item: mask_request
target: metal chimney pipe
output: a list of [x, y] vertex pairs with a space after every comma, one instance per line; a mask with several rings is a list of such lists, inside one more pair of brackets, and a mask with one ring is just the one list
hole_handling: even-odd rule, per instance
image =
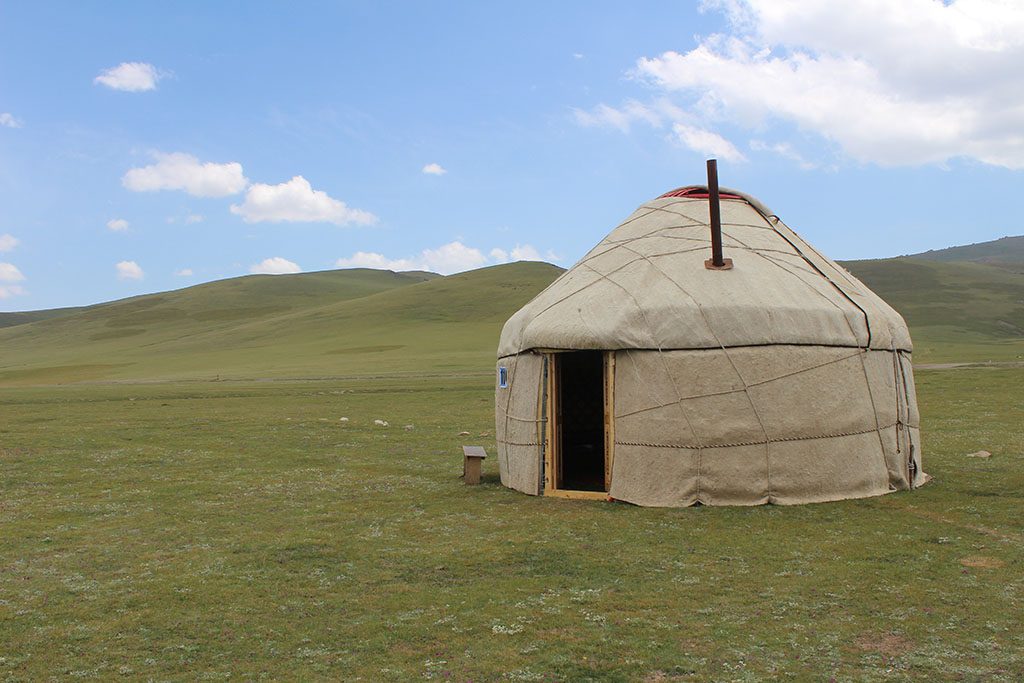
[[732, 268], [732, 260], [723, 258], [719, 189], [716, 159], [708, 159], [707, 164], [707, 171], [708, 183], [710, 224], [712, 248], [712, 259], [705, 261], [705, 268], [716, 270], [727, 270]]

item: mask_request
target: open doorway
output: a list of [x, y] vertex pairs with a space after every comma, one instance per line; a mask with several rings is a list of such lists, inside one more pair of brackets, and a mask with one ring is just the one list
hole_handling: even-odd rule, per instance
[[553, 354], [549, 358], [549, 445], [546, 456], [546, 492], [557, 494], [561, 492], [580, 493], [584, 497], [602, 497], [608, 490], [610, 471], [610, 393], [610, 355], [600, 351], [579, 351]]

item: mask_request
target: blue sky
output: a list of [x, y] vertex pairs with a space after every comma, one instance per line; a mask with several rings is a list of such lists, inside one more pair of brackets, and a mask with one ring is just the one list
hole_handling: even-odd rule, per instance
[[881, 2], [877, 0], [723, 0], [716, 2], [401, 3], [363, 2], [7, 3], [0, 5], [0, 310], [24, 310], [91, 303], [255, 272], [295, 272], [359, 265], [452, 272], [518, 258], [541, 258], [569, 266], [640, 203], [676, 186], [703, 182], [705, 158], [718, 157], [722, 184], [754, 194], [809, 240], [834, 258], [882, 257], [1024, 233], [1014, 209], [1024, 191], [1024, 10], [1018, 3], [983, 0]]

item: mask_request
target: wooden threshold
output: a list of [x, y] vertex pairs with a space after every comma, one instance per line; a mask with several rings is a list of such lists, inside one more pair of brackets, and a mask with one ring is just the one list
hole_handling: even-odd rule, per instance
[[584, 491], [557, 489], [547, 489], [543, 492], [545, 497], [550, 497], [580, 500], [597, 500], [606, 501], [609, 497], [609, 493], [602, 491]]

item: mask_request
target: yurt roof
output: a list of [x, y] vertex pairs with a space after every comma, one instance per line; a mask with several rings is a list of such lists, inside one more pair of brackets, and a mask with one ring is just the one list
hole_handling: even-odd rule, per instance
[[731, 270], [705, 269], [705, 261], [710, 255], [709, 201], [707, 187], [689, 186], [669, 192], [640, 206], [586, 255], [507, 321], [500, 337], [499, 358], [534, 349], [564, 350], [583, 349], [697, 349], [779, 344], [812, 345], [911, 350], [910, 336], [900, 315], [842, 267], [819, 253], [755, 198], [735, 190], [721, 189], [722, 238], [725, 255], [735, 262]]

